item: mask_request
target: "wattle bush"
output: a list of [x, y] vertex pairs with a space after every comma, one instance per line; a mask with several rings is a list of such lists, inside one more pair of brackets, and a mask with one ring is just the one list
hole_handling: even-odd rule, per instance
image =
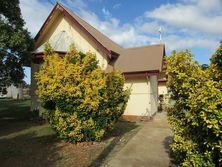
[[70, 47], [70, 51], [63, 57], [60, 56], [54, 53], [49, 44], [47, 44], [45, 50], [44, 61], [40, 71], [36, 73], [37, 87], [37, 94], [44, 108], [46, 108], [49, 116], [50, 123], [57, 133], [59, 137], [68, 141], [76, 142], [87, 141], [100, 141], [106, 132], [112, 129], [124, 111], [129, 97], [129, 90], [124, 89], [124, 79], [121, 73], [117, 71], [107, 73], [98, 66], [95, 54], [89, 53], [85, 54], [77, 51], [73, 46]]

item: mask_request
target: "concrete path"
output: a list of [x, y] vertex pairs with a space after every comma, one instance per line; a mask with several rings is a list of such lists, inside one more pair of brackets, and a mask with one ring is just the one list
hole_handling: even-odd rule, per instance
[[161, 112], [163, 113], [157, 113], [151, 121], [147, 122], [141, 130], [119, 151], [114, 158], [110, 160], [106, 166], [113, 167], [165, 167], [169, 166], [170, 162], [170, 159], [168, 154], [169, 150], [169, 145], [171, 141], [171, 134], [167, 121], [167, 117], [165, 112]]

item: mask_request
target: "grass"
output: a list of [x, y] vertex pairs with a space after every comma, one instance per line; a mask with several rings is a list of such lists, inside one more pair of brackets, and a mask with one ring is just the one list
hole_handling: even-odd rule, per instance
[[135, 123], [125, 122], [119, 122], [111, 133], [105, 137], [103, 141], [94, 145], [87, 146], [83, 147], [75, 145], [76, 144], [67, 143], [56, 138], [55, 132], [51, 129], [50, 125], [46, 123], [42, 124], [42, 123], [33, 121], [35, 116], [30, 110], [30, 100], [20, 100], [0, 99], [0, 158], [1, 166], [31, 166], [35, 167], [40, 166], [60, 166], [64, 167], [73, 166], [99, 166], [105, 163], [128, 142], [131, 137], [142, 127]]
[[26, 120], [31, 117], [34, 115], [30, 112], [30, 101], [29, 99], [25, 100], [21, 100], [5, 99], [0, 99], [0, 120], [14, 119], [21, 120]]

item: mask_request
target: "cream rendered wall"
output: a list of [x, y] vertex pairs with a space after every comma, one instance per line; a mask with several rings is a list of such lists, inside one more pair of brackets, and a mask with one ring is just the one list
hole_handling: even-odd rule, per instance
[[96, 54], [96, 56], [99, 62], [99, 65], [104, 69], [106, 69], [108, 62], [106, 55], [103, 54], [99, 49], [83, 32], [79, 31], [75, 24], [74, 24], [66, 17], [61, 14], [60, 14], [55, 21], [51, 26], [49, 30], [46, 34], [43, 39], [39, 44], [39, 46], [43, 44], [51, 39], [56, 35], [61, 32], [64, 31], [69, 34], [72, 39], [73, 37], [73, 40], [78, 50], [83, 52], [87, 52], [89, 51]]
[[125, 109], [124, 115], [128, 115], [143, 116], [150, 116], [151, 109], [149, 103], [150, 101], [149, 82], [146, 77], [135, 77], [131, 78], [127, 78], [125, 82], [125, 87], [130, 88], [131, 90], [131, 94], [129, 100], [127, 104], [126, 111]]
[[159, 84], [158, 87], [158, 95], [162, 95], [160, 94], [164, 95], [168, 94], [168, 90], [167, 89], [166, 84]]
[[157, 87], [157, 76], [151, 76], [149, 77], [139, 77], [127, 78], [125, 82], [125, 88], [129, 88], [131, 89], [131, 93], [124, 115], [144, 116], [151, 116], [156, 112], [157, 112]]

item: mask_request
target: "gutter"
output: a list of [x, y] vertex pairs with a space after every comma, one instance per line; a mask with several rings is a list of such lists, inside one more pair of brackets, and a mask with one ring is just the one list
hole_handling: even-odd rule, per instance
[[141, 71], [129, 72], [125, 72], [123, 73], [125, 77], [129, 77], [142, 76], [150, 76], [157, 75], [161, 72], [158, 70], [151, 70], [147, 71]]

